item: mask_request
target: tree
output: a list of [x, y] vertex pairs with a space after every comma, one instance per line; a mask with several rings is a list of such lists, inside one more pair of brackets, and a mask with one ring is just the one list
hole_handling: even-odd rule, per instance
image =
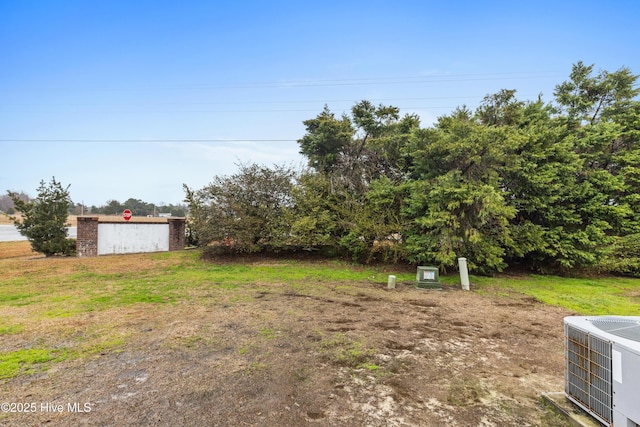
[[276, 252], [287, 248], [291, 228], [287, 221], [290, 216], [286, 212], [293, 205], [291, 192], [295, 174], [290, 168], [279, 166], [272, 169], [255, 164], [250, 165], [240, 164], [238, 173], [228, 177], [215, 177], [214, 181], [200, 190], [192, 190], [184, 184], [187, 200], [191, 212], [190, 225], [198, 241], [201, 246], [224, 243], [228, 244], [233, 251], [250, 253], [266, 251]]
[[570, 203], [580, 220], [573, 225], [575, 239], [567, 249], [575, 253], [576, 248], [582, 249], [581, 264], [592, 264], [607, 257], [607, 246], [616, 240], [614, 237], [638, 232], [640, 225], [638, 186], [640, 151], [638, 145], [640, 110], [640, 104], [636, 99], [640, 91], [635, 85], [639, 78], [625, 67], [613, 73], [602, 71], [593, 77], [593, 65], [587, 66], [580, 62], [573, 66], [569, 80], [557, 86], [554, 93], [560, 110], [567, 115], [560, 118], [567, 131], [566, 139], [572, 145], [579, 160], [575, 175], [575, 181], [571, 186], [572, 196], [564, 199], [564, 203]]
[[68, 190], [69, 186], [63, 188], [61, 184], [53, 177], [48, 185], [42, 180], [38, 189], [38, 196], [31, 201], [24, 201], [18, 193], [9, 191], [8, 194], [13, 201], [16, 210], [22, 213], [22, 220], [12, 217], [14, 223], [22, 235], [26, 236], [30, 242], [33, 250], [49, 256], [60, 254], [68, 255], [76, 248], [67, 237], [67, 226], [66, 222], [69, 210], [72, 204]]
[[125, 208], [120, 202], [114, 199], [115, 200], [109, 200], [106, 205], [102, 207], [102, 213], [109, 215], [118, 215], [122, 213]]
[[405, 258], [404, 249], [402, 242], [402, 233], [405, 227], [404, 219], [401, 213], [405, 196], [406, 186], [393, 182], [388, 176], [383, 176], [370, 182], [364, 198], [356, 203], [338, 205], [339, 216], [345, 219], [343, 228], [346, 232], [340, 240], [340, 244], [349, 251], [355, 260], [368, 262], [378, 260], [395, 263]]
[[521, 118], [524, 102], [518, 101], [515, 97], [516, 90], [504, 90], [504, 89], [493, 95], [488, 95], [484, 98], [483, 102], [476, 112], [481, 123], [490, 126], [504, 126], [517, 124]]
[[578, 125], [583, 124], [594, 124], [601, 119], [615, 114], [640, 93], [640, 89], [633, 87], [638, 77], [633, 75], [629, 69], [624, 67], [613, 73], [603, 71], [594, 76], [592, 76], [594, 65], [587, 66], [580, 60], [577, 64], [573, 65], [570, 80], [557, 85], [554, 94], [562, 110], [566, 112], [569, 119]]
[[403, 175], [407, 170], [407, 153], [406, 148], [411, 132], [419, 127], [419, 118], [414, 115], [406, 115], [401, 118], [397, 107], [380, 105], [376, 107], [371, 102], [364, 100], [353, 106], [351, 110], [351, 117], [344, 115], [338, 120], [325, 105], [323, 112], [313, 119], [305, 121], [306, 135], [298, 141], [301, 148], [300, 153], [309, 158], [309, 165], [319, 173], [327, 175], [337, 185], [348, 189], [362, 196], [367, 190], [370, 182], [385, 175], [396, 183], [403, 179]]
[[330, 112], [329, 108], [325, 105], [323, 112], [319, 114], [316, 118], [307, 120], [303, 122], [306, 128], [306, 135], [298, 141], [301, 148], [300, 153], [306, 156], [309, 160], [309, 165], [318, 171], [324, 173], [328, 173], [332, 171], [341, 155], [349, 145], [354, 131], [351, 122], [348, 117], [344, 116], [339, 120], [335, 118], [334, 114]]
[[515, 209], [507, 204], [501, 187], [502, 180], [499, 172], [508, 160], [507, 154], [516, 137], [509, 128], [481, 125], [466, 108], [455, 110], [452, 115], [441, 117], [435, 128], [421, 130], [414, 133], [412, 142], [414, 163], [412, 169], [412, 179], [408, 182], [409, 192], [403, 212], [409, 227], [403, 232], [408, 260], [418, 263], [435, 263], [443, 268], [455, 266], [458, 257], [468, 257], [470, 269], [485, 272], [504, 269], [507, 265], [505, 261], [507, 250], [512, 244], [508, 222], [515, 216]]
[[301, 174], [296, 183], [292, 188], [292, 208], [287, 211], [289, 217], [287, 221], [291, 224], [290, 237], [290, 245], [308, 250], [325, 250], [329, 252], [334, 251], [338, 246], [338, 242], [341, 231], [336, 208], [339, 198], [331, 189], [331, 185], [327, 177], [322, 174], [308, 172]]
[[[326, 106], [321, 114], [314, 119], [304, 121], [308, 132], [299, 142], [301, 151], [309, 160], [309, 165], [322, 177], [317, 179], [306, 179], [303, 185], [328, 184], [326, 193], [320, 198], [323, 229], [330, 230], [314, 237], [338, 245], [333, 248], [342, 253], [347, 252], [355, 259], [365, 262], [378, 257], [387, 260], [399, 260], [402, 247], [398, 244], [400, 239], [401, 219], [400, 211], [403, 198], [400, 187], [409, 169], [410, 158], [407, 146], [411, 133], [419, 127], [419, 118], [414, 115], [401, 116], [397, 107], [380, 105], [376, 106], [364, 99], [352, 107], [350, 116], [343, 115], [341, 119], [336, 119]], [[294, 223], [309, 228], [315, 221], [308, 215], [301, 214]], [[316, 194], [314, 190], [325, 191], [322, 186], [305, 189], [310, 194]], [[334, 218], [335, 224], [330, 228], [326, 222], [327, 218]], [[313, 233], [305, 232], [306, 237], [312, 237]]]
[[554, 117], [554, 108], [539, 101], [523, 106], [522, 119], [516, 130], [519, 137], [507, 157], [514, 160], [506, 163], [501, 170], [502, 186], [507, 201], [517, 212], [511, 221], [511, 233], [514, 243], [508, 253], [511, 262], [524, 262], [536, 270], [561, 268], [566, 269], [578, 265], [588, 265], [596, 262], [598, 246], [602, 239], [601, 227], [608, 228], [606, 224], [598, 222], [593, 189], [579, 180], [584, 171], [581, 159], [576, 150], [576, 142], [572, 130], [567, 127], [564, 117]]

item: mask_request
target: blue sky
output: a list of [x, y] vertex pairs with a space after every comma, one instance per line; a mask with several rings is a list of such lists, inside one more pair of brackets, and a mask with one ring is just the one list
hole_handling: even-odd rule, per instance
[[516, 89], [520, 100], [535, 100], [540, 93], [545, 101], [552, 102], [554, 86], [567, 79], [573, 63], [595, 64], [596, 70], [614, 71], [625, 66], [640, 75], [639, 2], [634, 0], [590, 1], [329, 1], [161, 1], [0, 0], [0, 191], [13, 190], [34, 194], [39, 182], [54, 177], [69, 187], [73, 201], [95, 206], [132, 197], [155, 203], [180, 203], [184, 197], [182, 183], [200, 189], [216, 175], [234, 174], [238, 162], [303, 165], [296, 140], [304, 135], [303, 121], [316, 116], [326, 103], [338, 116], [362, 99], [399, 107], [402, 113], [418, 113], [425, 127], [462, 104], [475, 108], [485, 95], [504, 89]]

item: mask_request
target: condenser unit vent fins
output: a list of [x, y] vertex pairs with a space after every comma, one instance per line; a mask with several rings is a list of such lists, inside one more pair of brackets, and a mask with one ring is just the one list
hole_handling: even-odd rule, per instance
[[612, 344], [608, 341], [567, 325], [566, 330], [566, 392], [569, 397], [605, 424], [610, 425], [613, 419], [612, 408]]

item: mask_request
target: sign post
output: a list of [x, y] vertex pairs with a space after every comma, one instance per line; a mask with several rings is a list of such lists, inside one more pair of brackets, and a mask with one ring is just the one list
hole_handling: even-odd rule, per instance
[[123, 217], [125, 221], [129, 221], [132, 217], [132, 213], [131, 210], [127, 209], [126, 208], [123, 212]]

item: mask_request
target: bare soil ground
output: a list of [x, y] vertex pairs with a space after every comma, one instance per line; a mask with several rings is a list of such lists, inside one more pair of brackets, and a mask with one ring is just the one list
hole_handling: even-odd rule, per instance
[[[358, 284], [356, 292], [342, 283], [320, 284], [313, 295], [299, 293], [286, 285], [267, 284], [238, 300], [206, 304], [178, 303], [155, 308], [151, 303], [86, 314], [84, 318], [73, 320], [80, 331], [83, 322], [92, 323], [116, 319], [127, 343], [91, 357], [60, 362], [47, 371], [0, 382], [0, 402], [37, 402], [38, 411], [26, 414], [0, 414], [0, 426], [50, 425], [55, 426], [359, 426], [560, 426], [564, 424], [540, 405], [540, 392], [563, 390], [563, 316], [572, 314], [521, 295], [487, 295], [455, 289], [421, 290], [405, 282], [392, 289], [368, 283]], [[65, 405], [61, 413], [43, 410], [43, 402]], [[68, 411], [68, 403], [75, 403], [86, 412]]]

